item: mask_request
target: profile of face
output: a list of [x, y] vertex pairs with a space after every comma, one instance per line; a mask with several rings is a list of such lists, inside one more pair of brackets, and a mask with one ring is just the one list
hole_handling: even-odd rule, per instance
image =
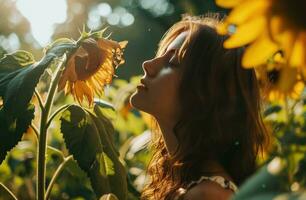
[[178, 120], [180, 112], [180, 106], [179, 102], [178, 93], [182, 71], [182, 67], [179, 62], [178, 51], [184, 42], [187, 36], [187, 32], [182, 32], [168, 45], [165, 52], [162, 52], [162, 54], [150, 60], [145, 61], [142, 66], [144, 73], [139, 85], [138, 84], [137, 89], [131, 97], [130, 100], [131, 105], [136, 108], [152, 115], [159, 121], [168, 121], [168, 119], [174, 120]]

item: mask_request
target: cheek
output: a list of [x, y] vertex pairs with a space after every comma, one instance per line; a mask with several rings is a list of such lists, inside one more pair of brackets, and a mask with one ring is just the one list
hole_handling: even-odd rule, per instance
[[131, 96], [130, 101], [133, 107], [139, 109], [155, 116], [156, 117], [158, 116], [171, 117], [178, 114], [179, 107], [178, 96], [178, 91], [180, 80], [178, 74], [172, 73], [166, 73], [159, 76], [150, 82], [149, 89], [148, 91], [137, 91]]
[[178, 99], [179, 80], [177, 76], [164, 76], [155, 86], [157, 87], [154, 87], [154, 91], [152, 91], [151, 96], [152, 101], [154, 101], [155, 109], [156, 110], [160, 112], [168, 112], [170, 113], [175, 112], [179, 104]]

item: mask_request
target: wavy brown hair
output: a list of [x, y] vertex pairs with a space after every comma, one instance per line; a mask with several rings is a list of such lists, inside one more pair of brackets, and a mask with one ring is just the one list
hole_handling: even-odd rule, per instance
[[211, 172], [202, 172], [201, 167], [209, 160], [214, 160], [221, 164], [226, 171], [233, 179], [236, 184], [240, 184], [256, 170], [256, 159], [258, 155], [264, 148], [268, 138], [262, 120], [260, 112], [260, 105], [259, 90], [254, 71], [250, 69], [242, 69], [241, 64], [242, 48], [230, 49], [223, 49], [223, 43], [227, 36], [219, 36], [216, 31], [217, 20], [211, 17], [199, 18], [188, 17], [175, 24], [166, 32], [159, 45], [157, 55], [163, 54], [168, 46], [180, 33], [187, 31], [188, 35], [179, 51], [180, 64], [184, 67], [179, 91], [182, 114], [179, 121], [175, 127], [174, 132], [178, 140], [178, 148], [175, 154], [171, 156], [168, 153], [160, 131], [156, 130], [154, 135], [152, 148], [154, 153], [148, 169], [148, 173], [151, 181], [146, 185], [142, 194], [142, 199], [167, 200], [173, 198], [177, 190], [203, 175], [211, 175]]

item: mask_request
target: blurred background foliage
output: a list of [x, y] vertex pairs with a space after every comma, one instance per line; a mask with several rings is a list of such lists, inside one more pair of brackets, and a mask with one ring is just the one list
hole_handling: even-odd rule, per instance
[[[141, 74], [141, 63], [145, 60], [155, 55], [157, 44], [163, 34], [172, 24], [180, 19], [182, 14], [186, 13], [198, 15], [203, 14], [209, 11], [225, 13], [225, 10], [216, 6], [213, 0], [193, 0], [189, 1], [181, 0], [84, 0], [67, 0], [45, 1], [33, 0], [29, 1], [25, 0], [0, 0], [0, 12], [2, 16], [0, 20], [0, 53], [4, 51], [9, 52], [19, 49], [27, 50], [33, 53], [36, 59], [41, 58], [41, 48], [46, 45], [48, 36], [54, 39], [62, 37], [77, 39], [84, 24], [89, 29], [96, 30], [105, 27], [109, 27], [108, 32], [112, 33], [112, 38], [117, 41], [128, 40], [129, 44], [125, 52], [126, 63], [125, 66], [118, 70], [118, 75], [122, 78], [127, 79], [132, 75]], [[57, 22], [53, 26], [50, 21]], [[47, 14], [59, 17], [46, 16]]]
[[[0, 0], [0, 12], [2, 16], [0, 20], [0, 58], [4, 54], [20, 49], [32, 52], [38, 61], [42, 55], [42, 48], [50, 41], [62, 37], [77, 39], [82, 28], [95, 30], [108, 27], [108, 33], [112, 33], [112, 39], [119, 41], [128, 39], [129, 43], [125, 51], [125, 57], [126, 63], [117, 70], [118, 78], [114, 79], [113, 84], [105, 89], [105, 99], [114, 105], [116, 112], [108, 108], [104, 108], [104, 113], [112, 119], [116, 131], [115, 140], [120, 153], [120, 158], [128, 170], [129, 186], [129, 199], [137, 199], [145, 181], [145, 171], [151, 155], [147, 147], [150, 136], [151, 120], [147, 115], [131, 108], [128, 102], [128, 98], [134, 90], [142, 73], [141, 63], [145, 60], [151, 58], [155, 55], [158, 42], [165, 31], [185, 13], [196, 15], [204, 14], [208, 12], [218, 12], [225, 15], [227, 11], [216, 6], [213, 0], [110, 0], [106, 1], [92, 0], [54, 0], [52, 6], [46, 4], [47, 0]], [[306, 187], [305, 171], [306, 163], [305, 153], [306, 149], [305, 133], [306, 129], [306, 102], [303, 94], [300, 100], [289, 100], [286, 105], [282, 102], [266, 103], [264, 115], [268, 129], [275, 135], [272, 139], [273, 146], [266, 156], [265, 160], [259, 160], [261, 164], [267, 163], [275, 156], [283, 156], [287, 166], [281, 176], [271, 178], [267, 176], [261, 181], [270, 184], [269, 180], [285, 183], [276, 189], [286, 192], [297, 192]], [[28, 130], [23, 139], [13, 150], [0, 167], [0, 182], [10, 188], [19, 199], [27, 200], [35, 199], [36, 141], [33, 131]], [[62, 200], [69, 199], [79, 200], [83, 199], [90, 200], [95, 198], [88, 179], [85, 174], [78, 166], [75, 161], [71, 160], [53, 187], [50, 199]], [[50, 132], [48, 136], [47, 179], [48, 183], [57, 167], [62, 161], [63, 155], [58, 150], [64, 152], [64, 156], [68, 155], [59, 127], [59, 119], [52, 123]], [[58, 95], [55, 101], [60, 105], [73, 102], [72, 97], [67, 98], [63, 95]], [[58, 18], [55, 25], [48, 25], [47, 11], [56, 18], [62, 11], [62, 18]], [[9, 200], [4, 194], [0, 186], [0, 200]], [[37, 88], [41, 91], [46, 90], [44, 82], [41, 82]], [[256, 185], [266, 192], [267, 185]], [[21, 9], [26, 5], [31, 8], [31, 12]], [[50, 30], [44, 29], [44, 25], [50, 27]], [[32, 16], [32, 21], [24, 15]], [[40, 26], [33, 27], [40, 22]]]

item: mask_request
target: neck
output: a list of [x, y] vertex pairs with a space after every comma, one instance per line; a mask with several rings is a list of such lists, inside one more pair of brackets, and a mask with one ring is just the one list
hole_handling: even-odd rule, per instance
[[169, 154], [170, 154], [170, 156], [174, 155], [174, 154], [176, 151], [178, 146], [178, 142], [176, 137], [174, 133], [174, 131], [175, 123], [171, 121], [161, 120], [163, 119], [156, 118], [157, 121], [160, 129], [162, 133], [163, 139], [164, 141]]
[[227, 173], [223, 166], [218, 162], [214, 160], [208, 160], [202, 165], [201, 169], [201, 173], [205, 175], [212, 176], [221, 176], [227, 179], [228, 180], [232, 180], [231, 176]]

